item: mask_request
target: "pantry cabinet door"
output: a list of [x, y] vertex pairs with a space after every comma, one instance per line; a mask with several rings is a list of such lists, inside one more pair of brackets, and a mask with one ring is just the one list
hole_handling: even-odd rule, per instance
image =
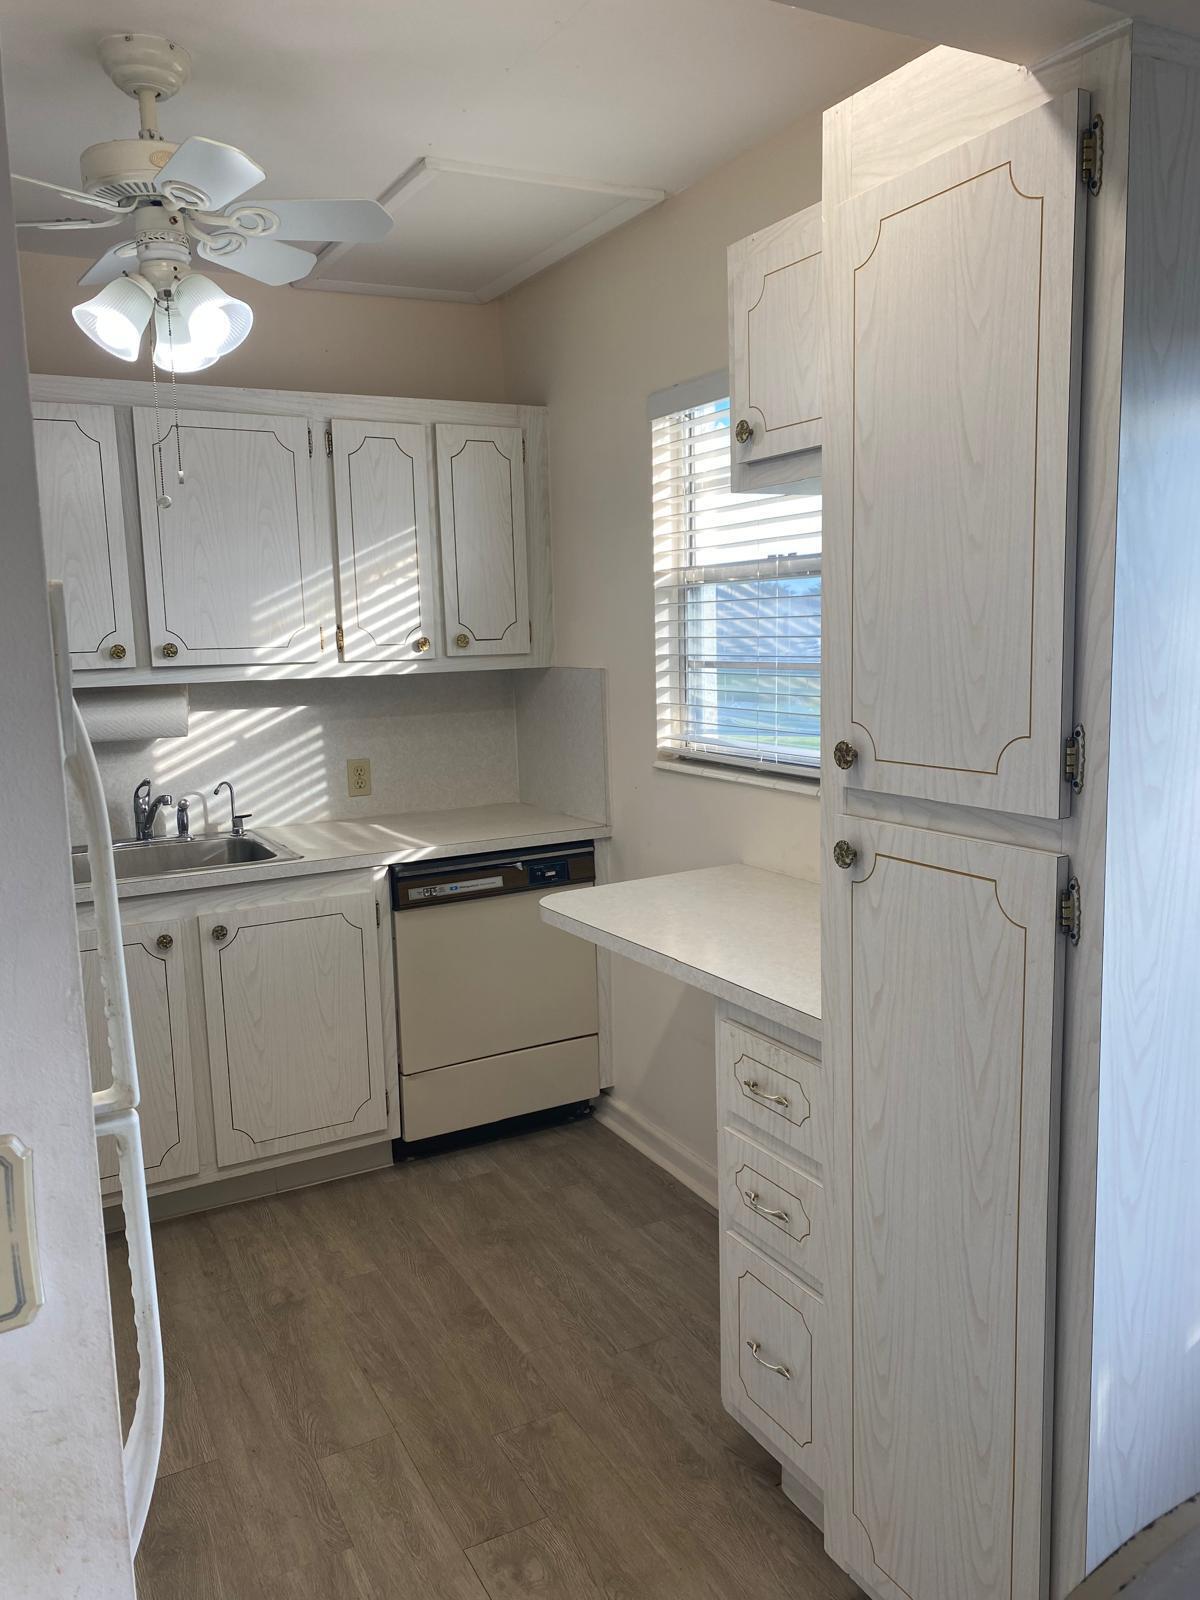
[[[146, 1178], [150, 1185], [196, 1174], [198, 1167], [194, 1095], [184, 971], [185, 924], [176, 920], [126, 924], [122, 930], [134, 1046], [141, 1096], [139, 1111]], [[79, 936], [86, 1024], [93, 1091], [111, 1087], [111, 1060], [96, 934], [90, 931]], [[112, 1139], [102, 1139], [99, 1148], [101, 1186], [104, 1193], [118, 1191], [116, 1149]]]
[[525, 515], [523, 434], [520, 429], [436, 424], [441, 555], [448, 656], [527, 654], [531, 648]]
[[199, 919], [218, 1164], [223, 1166], [385, 1131], [387, 1119], [375, 897], [369, 890], [304, 901], [268, 903], [233, 914], [207, 914]]
[[154, 411], [133, 409], [152, 659], [154, 667], [314, 663], [336, 650], [331, 553], [313, 523], [308, 424], [300, 418], [251, 414]]
[[[822, 409], [820, 371], [820, 281], [822, 238], [821, 208], [819, 204], [732, 245], [728, 254], [732, 460], [735, 489], [754, 485], [738, 483], [738, 467], [821, 446]], [[813, 468], [799, 470], [798, 476], [807, 476]]]
[[132, 615], [114, 415], [111, 407], [32, 402], [40, 507], [47, 577], [63, 581], [72, 668], [79, 670], [132, 668], [134, 664]]
[[342, 653], [346, 660], [426, 660], [434, 655], [435, 588], [432, 519], [427, 458], [427, 429], [419, 424], [371, 423], [333, 419], [331, 429], [334, 472]]
[[1070, 808], [1062, 755], [1071, 717], [1076, 458], [1086, 189], [1079, 180], [1079, 143], [1089, 98], [1073, 92], [844, 203], [827, 217], [823, 263], [831, 358], [826, 376], [824, 636], [826, 643], [825, 766], [839, 741], [850, 747], [848, 782], [863, 789], [1053, 818]]
[[826, 1498], [826, 1547], [881, 1600], [1034, 1599], [1046, 1595], [1058, 1090], [1064, 940], [1055, 919], [1067, 863], [1059, 855], [842, 816], [835, 826], [858, 854], [848, 871], [829, 865], [825, 959], [837, 975], [827, 998], [825, 1070], [836, 1086], [835, 1137], [827, 1175], [836, 1188], [827, 1212], [834, 1232], [830, 1273], [836, 1431]]

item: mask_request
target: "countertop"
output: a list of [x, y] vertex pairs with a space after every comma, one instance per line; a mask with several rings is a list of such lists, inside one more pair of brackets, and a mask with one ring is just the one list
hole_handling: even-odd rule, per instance
[[[508, 848], [522, 848], [609, 836], [612, 828], [596, 821], [516, 802], [446, 810], [403, 813], [355, 821], [329, 821], [251, 829], [260, 837], [293, 852], [300, 859], [271, 861], [125, 880], [118, 884], [120, 899], [264, 881]], [[92, 903], [91, 884], [75, 887], [75, 903]]]
[[540, 900], [544, 921], [815, 1039], [821, 1038], [820, 893], [818, 884], [745, 865], [730, 865], [557, 892]]

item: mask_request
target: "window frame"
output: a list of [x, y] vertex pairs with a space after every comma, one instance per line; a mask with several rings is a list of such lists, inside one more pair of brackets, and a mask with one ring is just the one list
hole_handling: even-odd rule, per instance
[[[687, 578], [671, 586], [672, 597], [664, 603], [658, 566], [654, 565], [652, 595], [652, 624], [655, 640], [655, 767], [665, 770], [674, 770], [779, 788], [814, 787], [820, 783], [820, 750], [814, 760], [770, 760], [701, 748], [688, 749], [678, 713], [687, 705], [689, 667], [694, 672], [698, 658], [689, 655], [686, 613], [689, 589], [705, 583], [742, 582], [758, 577], [821, 577], [823, 550], [812, 554], [772, 559], [767, 573], [761, 557], [686, 567]], [[653, 424], [669, 417], [729, 399], [728, 374], [721, 372], [670, 387], [651, 396], [647, 405], [653, 462]], [[664, 711], [663, 679], [660, 667], [660, 628], [662, 612], [667, 613], [669, 703]], [[817, 663], [804, 663], [801, 669], [823, 680], [823, 640]], [[664, 747], [662, 729], [667, 716], [673, 720], [672, 747]], [[749, 660], [748, 669], [770, 670], [767, 663]], [[651, 539], [655, 549], [652, 467]], [[797, 482], [796, 490], [820, 480], [808, 479]], [[710, 665], [728, 667], [731, 663], [713, 659]], [[724, 492], [735, 495], [731, 484]]]

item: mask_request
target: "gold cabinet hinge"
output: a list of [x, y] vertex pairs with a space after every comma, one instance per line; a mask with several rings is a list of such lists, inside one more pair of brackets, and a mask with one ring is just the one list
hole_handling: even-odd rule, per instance
[[339, 624], [336, 629], [335, 638], [338, 651], [344, 653], [345, 644], [344, 631], [343, 626]]
[[325, 451], [326, 455], [331, 457], [333, 453], [333, 438], [331, 427], [325, 429]]
[[1075, 795], [1081, 793], [1084, 787], [1085, 761], [1085, 732], [1082, 724], [1076, 724], [1065, 742], [1064, 757], [1064, 778], [1070, 785]]
[[533, 641], [533, 636], [532, 621], [529, 621], [529, 640], [531, 646]]
[[308, 454], [311, 460], [314, 453], [313, 435], [311, 425], [307, 427], [308, 449]]
[[375, 901], [375, 916], [377, 928], [381, 926], [381, 913], [379, 901]]
[[1079, 880], [1072, 875], [1059, 900], [1058, 926], [1061, 932], [1070, 938], [1072, 944], [1079, 944], [1081, 926], [1081, 893]]
[[522, 438], [522, 459], [524, 463], [526, 460], [526, 442], [524, 436]]
[[1104, 125], [1102, 116], [1096, 115], [1081, 135], [1080, 178], [1093, 197], [1101, 191], [1103, 174], [1103, 145]]

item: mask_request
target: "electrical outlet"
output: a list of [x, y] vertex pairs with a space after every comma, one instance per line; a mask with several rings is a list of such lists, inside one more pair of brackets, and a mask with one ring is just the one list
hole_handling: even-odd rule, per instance
[[352, 797], [359, 798], [368, 796], [372, 793], [371, 764], [367, 758], [354, 758], [347, 761], [347, 782], [348, 794]]

